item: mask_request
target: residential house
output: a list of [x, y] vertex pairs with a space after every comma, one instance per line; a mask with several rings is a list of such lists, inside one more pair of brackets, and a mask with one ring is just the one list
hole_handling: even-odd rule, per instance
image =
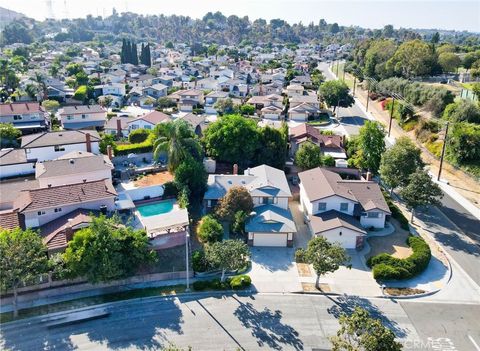
[[99, 143], [101, 139], [96, 131], [75, 130], [74, 131], [45, 132], [21, 137], [21, 148], [25, 150], [28, 160], [44, 161], [48, 160], [52, 160], [74, 151], [84, 151], [99, 154]]
[[275, 105], [264, 106], [260, 111], [260, 116], [264, 118], [274, 120], [278, 120], [280, 119], [283, 112], [283, 108], [278, 107]]
[[307, 124], [302, 124], [291, 128], [289, 130], [290, 155], [293, 157], [301, 145], [306, 142], [311, 142], [320, 147], [320, 152], [324, 155], [329, 155], [336, 159], [347, 159], [344, 147], [344, 140], [343, 136], [335, 135], [324, 135], [316, 128]]
[[163, 84], [159, 83], [146, 87], [145, 86], [142, 90], [143, 95], [144, 95], [157, 99], [161, 97], [167, 96], [168, 86], [167, 86]]
[[76, 106], [66, 106], [58, 111], [58, 114], [60, 118], [63, 128], [69, 130], [88, 129], [99, 128], [103, 128], [107, 116], [107, 112], [104, 108], [99, 105], [80, 105]]
[[38, 102], [23, 102], [21, 103], [12, 103], [0, 104], [0, 123], [11, 123], [17, 129], [21, 130], [23, 134], [33, 133], [46, 130], [48, 126], [48, 114]]
[[284, 172], [269, 166], [263, 165], [245, 170], [243, 175], [237, 174], [237, 166], [234, 165], [234, 174], [228, 175], [211, 174], [208, 179], [207, 186], [207, 190], [204, 196], [204, 210], [209, 211], [214, 209], [220, 199], [226, 195], [229, 189], [235, 186], [245, 187], [252, 197], [254, 205], [254, 210], [247, 222], [245, 227], [248, 234], [248, 244], [255, 246], [292, 246], [294, 233], [296, 233], [296, 228], [291, 214], [288, 207], [288, 200], [292, 195], [287, 182]]
[[256, 110], [260, 110], [264, 107], [273, 105], [275, 106], [283, 109], [283, 97], [280, 95], [274, 94], [270, 94], [272, 95], [262, 96], [254, 96], [250, 98], [246, 103], [254, 105]]
[[194, 107], [198, 105], [204, 105], [205, 101], [203, 90], [189, 89], [187, 90], [180, 90], [173, 93], [168, 96], [171, 99], [177, 103], [178, 110], [182, 112], [192, 112]]
[[215, 108], [214, 107], [217, 102], [217, 101], [226, 99], [230, 96], [227, 92], [221, 91], [213, 91], [211, 92], [205, 96], [205, 113], [212, 114], [217, 114], [217, 112]]
[[286, 92], [289, 98], [290, 97], [296, 96], [300, 95], [303, 95], [304, 93], [305, 88], [300, 84], [290, 84], [290, 85], [286, 87]]
[[302, 103], [289, 108], [288, 112], [288, 116], [290, 120], [300, 122], [304, 122], [312, 120], [319, 117], [322, 112], [320, 109], [308, 103]]
[[129, 132], [138, 129], [146, 129], [153, 130], [157, 124], [162, 123], [168, 122], [172, 120], [170, 116], [162, 112], [156, 111], [151, 112], [144, 115], [131, 120], [127, 122]]
[[129, 127], [128, 122], [133, 120], [133, 118], [120, 116], [115, 116], [106, 121], [105, 125], [104, 126], [104, 132], [105, 134], [114, 135], [120, 138], [124, 137], [128, 137], [129, 133]]
[[0, 179], [28, 175], [35, 173], [35, 160], [28, 160], [26, 153], [24, 149], [18, 149], [9, 148], [5, 149], [0, 149]]
[[344, 248], [351, 249], [363, 247], [365, 237], [369, 228], [384, 228], [387, 220], [391, 213], [378, 184], [369, 180], [344, 180], [336, 173], [319, 167], [299, 173], [300, 183], [300, 201], [302, 209], [312, 235], [325, 237], [331, 242], [339, 242]]

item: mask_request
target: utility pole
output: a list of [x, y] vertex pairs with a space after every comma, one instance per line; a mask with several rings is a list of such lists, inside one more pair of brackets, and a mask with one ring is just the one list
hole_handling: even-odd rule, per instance
[[437, 180], [437, 181], [441, 181], [440, 180], [443, 164], [444, 157], [446, 146], [448, 133], [449, 123], [447, 120], [446, 125], [445, 134], [444, 138], [444, 142], [442, 148], [442, 152], [441, 154], [440, 165]]
[[353, 88], [353, 92], [352, 94], [354, 98], [355, 96], [356, 82], [356, 76], [354, 76]]
[[345, 81], [345, 66], [344, 64], [343, 71], [343, 81]]
[[338, 80], [339, 70], [339, 60], [337, 60], [337, 63], [336, 74]]
[[188, 292], [190, 291], [189, 276], [189, 241], [190, 239], [189, 228], [187, 224], [186, 229], [186, 242], [185, 240], [186, 248], [186, 287], [185, 291]]
[[391, 130], [393, 117], [393, 114], [395, 102], [395, 97], [393, 97], [392, 102], [390, 113], [390, 119], [389, 124], [388, 137], [390, 137]]
[[367, 94], [366, 110], [368, 112], [369, 101], [370, 87], [368, 87]]

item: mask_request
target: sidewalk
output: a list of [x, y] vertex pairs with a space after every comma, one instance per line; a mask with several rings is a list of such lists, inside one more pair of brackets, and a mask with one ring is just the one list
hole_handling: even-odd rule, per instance
[[[480, 220], [480, 193], [474, 190], [480, 188], [480, 184], [470, 176], [461, 170], [454, 167], [447, 162], [444, 161], [440, 185], [442, 189], [476, 218]], [[383, 110], [377, 101], [369, 100], [369, 111], [367, 112], [365, 107], [367, 92], [362, 88], [360, 84], [357, 84], [355, 94], [355, 100], [369, 119], [378, 121], [384, 124], [388, 128], [390, 117], [388, 112]], [[391, 145], [397, 137], [407, 136], [421, 148], [424, 161], [429, 164], [432, 178], [435, 182], [439, 167], [439, 161], [422, 145], [417, 142], [413, 132], [406, 133], [398, 124], [394, 119], [392, 123], [391, 138], [385, 137]], [[347, 72], [346, 77], [353, 79]], [[333, 75], [336, 74], [330, 70]]]

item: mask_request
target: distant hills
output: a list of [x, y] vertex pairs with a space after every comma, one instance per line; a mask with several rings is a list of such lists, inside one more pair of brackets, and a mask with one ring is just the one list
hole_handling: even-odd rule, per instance
[[22, 14], [15, 11], [0, 7], [0, 28], [2, 28], [9, 23], [17, 19], [21, 18], [26, 17], [26, 16]]

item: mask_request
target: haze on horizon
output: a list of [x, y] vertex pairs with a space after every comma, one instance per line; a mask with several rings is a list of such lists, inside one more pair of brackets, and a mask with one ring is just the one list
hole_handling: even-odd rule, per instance
[[186, 15], [195, 18], [201, 18], [208, 12], [214, 12], [219, 11], [226, 15], [248, 16], [251, 20], [262, 18], [269, 20], [273, 18], [280, 18], [292, 23], [302, 22], [305, 26], [311, 22], [317, 23], [322, 18], [330, 23], [335, 22], [344, 26], [355, 25], [367, 28], [381, 28], [389, 23], [396, 27], [426, 29], [467, 30], [473, 32], [480, 32], [480, 1], [470, 0], [453, 1], [449, 0], [423, 0], [419, 1], [409, 0], [400, 1], [388, 0], [371, 0], [367, 1], [355, 0], [231, 0], [182, 0], [174, 2], [166, 1], [137, 0], [133, 1], [125, 0], [85, 0], [81, 1], [71, 0], [14, 0], [0, 0], [0, 6], [9, 9], [22, 13], [29, 17], [41, 20], [51, 16], [48, 3], [52, 4], [53, 15], [54, 19], [86, 17], [89, 13], [94, 16], [110, 16], [114, 7], [119, 13], [127, 11], [142, 14]]

